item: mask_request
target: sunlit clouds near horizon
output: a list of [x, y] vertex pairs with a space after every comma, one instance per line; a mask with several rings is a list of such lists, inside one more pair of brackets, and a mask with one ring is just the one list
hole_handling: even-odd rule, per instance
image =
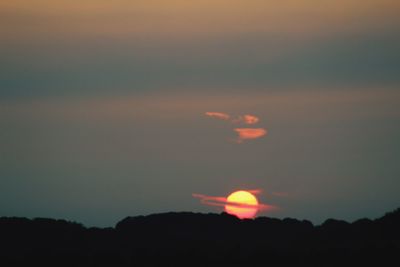
[[[218, 119], [228, 121], [232, 124], [237, 124], [252, 125], [256, 124], [261, 120], [256, 116], [247, 114], [234, 117], [226, 113], [218, 112], [206, 112], [205, 115], [209, 117]], [[267, 130], [263, 128], [234, 128], [233, 131], [237, 133], [237, 138], [230, 140], [240, 144], [246, 140], [250, 140], [259, 138], [267, 134]]]
[[12, 0], [0, 2], [0, 216], [52, 217], [73, 220], [96, 226], [110, 226], [123, 217], [170, 211], [216, 212], [220, 210], [199, 203], [191, 194], [197, 192], [226, 198], [233, 191], [245, 188], [262, 188], [267, 194], [259, 200], [280, 207], [272, 216], [304, 218], [318, 223], [329, 217], [348, 220], [365, 217], [376, 217], [399, 206], [400, 96], [400, 0], [351, 0], [343, 1], [295, 0], [270, 1], [258, 0], [173, 0], [169, 1], [91, 0], [76, 1], [58, 0]]

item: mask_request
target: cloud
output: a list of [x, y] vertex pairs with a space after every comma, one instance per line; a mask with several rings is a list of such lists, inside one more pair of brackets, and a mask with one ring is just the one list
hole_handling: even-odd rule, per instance
[[217, 112], [206, 112], [205, 115], [213, 118], [224, 120], [228, 120], [230, 119], [230, 115], [225, 113]]
[[230, 119], [232, 118], [230, 114], [219, 112], [206, 112], [205, 114], [206, 116], [218, 119], [229, 121], [232, 123], [239, 123], [246, 124], [250, 125], [258, 123], [260, 120], [257, 116], [251, 115], [248, 114], [239, 116], [236, 118]]
[[254, 189], [250, 190], [244, 190], [254, 195], [258, 195], [261, 194], [262, 190], [260, 189]]
[[207, 195], [193, 193], [192, 196], [196, 198], [199, 198], [202, 204], [208, 205], [211, 206], [220, 206], [224, 207], [226, 205], [227, 201], [226, 197], [211, 196], [207, 196]]
[[[241, 124], [252, 125], [257, 123], [260, 121], [259, 117], [249, 114], [241, 115], [236, 118], [232, 119], [231, 120], [232, 116], [226, 113], [218, 112], [205, 112], [205, 115], [209, 117], [218, 119], [228, 121], [234, 124]], [[267, 130], [263, 128], [235, 128], [234, 131], [239, 135], [234, 141], [238, 143], [242, 143], [245, 140], [257, 139], [267, 134]]]
[[[225, 205], [229, 204], [230, 206], [241, 207], [246, 208], [246, 207], [250, 208], [254, 208], [255, 207], [260, 211], [267, 211], [276, 210], [277, 208], [276, 206], [265, 204], [259, 203], [255, 205], [245, 204], [232, 202], [228, 202], [226, 197], [215, 196], [211, 196], [200, 194], [194, 193], [191, 195], [195, 198], [201, 199], [200, 200], [200, 202], [205, 205], [212, 206], [225, 207]], [[252, 191], [251, 189], [249, 192]]]
[[236, 140], [240, 143], [244, 141], [245, 140], [250, 140], [259, 138], [266, 135], [267, 134], [267, 130], [263, 128], [235, 128], [234, 130], [238, 135], [238, 139]]
[[254, 124], [258, 123], [260, 119], [258, 117], [251, 115], [245, 115], [241, 118], [243, 118], [243, 122], [247, 124]]
[[232, 120], [233, 123], [241, 123], [251, 125], [258, 123], [260, 120], [257, 116], [251, 115], [245, 114], [247, 115], [240, 116], [236, 119]]

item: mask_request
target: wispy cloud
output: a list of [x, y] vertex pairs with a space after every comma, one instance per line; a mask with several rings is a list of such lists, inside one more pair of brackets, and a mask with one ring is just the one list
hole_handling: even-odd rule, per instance
[[238, 135], [238, 137], [237, 142], [241, 143], [242, 142], [245, 140], [250, 140], [257, 139], [266, 135], [267, 134], [267, 130], [263, 128], [235, 128], [234, 130]]
[[228, 120], [230, 119], [230, 115], [226, 113], [216, 112], [206, 112], [205, 115], [213, 118], [224, 120]]
[[232, 122], [230, 123], [239, 124], [246, 124], [250, 125], [257, 124], [260, 120], [258, 116], [248, 114], [237, 116], [239, 117], [234, 118], [230, 115], [228, 113], [218, 112], [205, 112], [205, 115], [209, 117], [224, 120]]
[[257, 124], [260, 120], [257, 116], [251, 115], [245, 114], [247, 115], [240, 116], [236, 119], [232, 120], [232, 122], [237, 123], [241, 123], [250, 125]]
[[245, 204], [232, 202], [228, 202], [226, 197], [216, 196], [210, 196], [202, 194], [193, 193], [192, 195], [194, 198], [198, 198], [202, 204], [210, 206], [214, 206], [225, 207], [226, 205], [245, 208], [255, 208], [255, 207], [260, 211], [267, 211], [276, 210], [277, 208], [276, 206], [265, 204], [260, 203], [251, 205], [252, 204]]
[[[260, 118], [254, 115], [247, 114], [238, 116], [239, 117], [233, 118], [228, 113], [216, 112], [205, 112], [205, 115], [209, 117], [227, 121], [231, 122], [233, 124], [237, 124], [252, 125], [257, 124], [260, 120]], [[267, 130], [263, 128], [234, 128], [234, 130], [238, 135], [237, 140], [236, 138], [234, 142], [241, 143], [245, 140], [257, 139], [267, 134]]]
[[254, 195], [258, 195], [261, 194], [262, 190], [260, 189], [253, 189], [249, 190], [245, 190], [248, 192]]

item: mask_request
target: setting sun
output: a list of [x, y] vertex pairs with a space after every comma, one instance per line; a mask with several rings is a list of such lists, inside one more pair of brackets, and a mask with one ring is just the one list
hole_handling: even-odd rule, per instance
[[229, 195], [227, 199], [227, 203], [225, 206], [225, 211], [230, 214], [234, 215], [240, 218], [241, 219], [250, 218], [254, 218], [258, 210], [258, 201], [256, 197], [252, 194], [250, 192], [244, 191], [236, 191]]

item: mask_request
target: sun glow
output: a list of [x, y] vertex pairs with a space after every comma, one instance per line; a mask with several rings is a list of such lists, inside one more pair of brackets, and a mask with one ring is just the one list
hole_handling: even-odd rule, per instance
[[230, 214], [234, 215], [240, 218], [241, 219], [250, 218], [254, 218], [256, 214], [258, 211], [258, 201], [256, 197], [252, 194], [250, 192], [244, 191], [236, 191], [229, 195], [227, 199], [227, 203], [225, 206], [225, 211]]

